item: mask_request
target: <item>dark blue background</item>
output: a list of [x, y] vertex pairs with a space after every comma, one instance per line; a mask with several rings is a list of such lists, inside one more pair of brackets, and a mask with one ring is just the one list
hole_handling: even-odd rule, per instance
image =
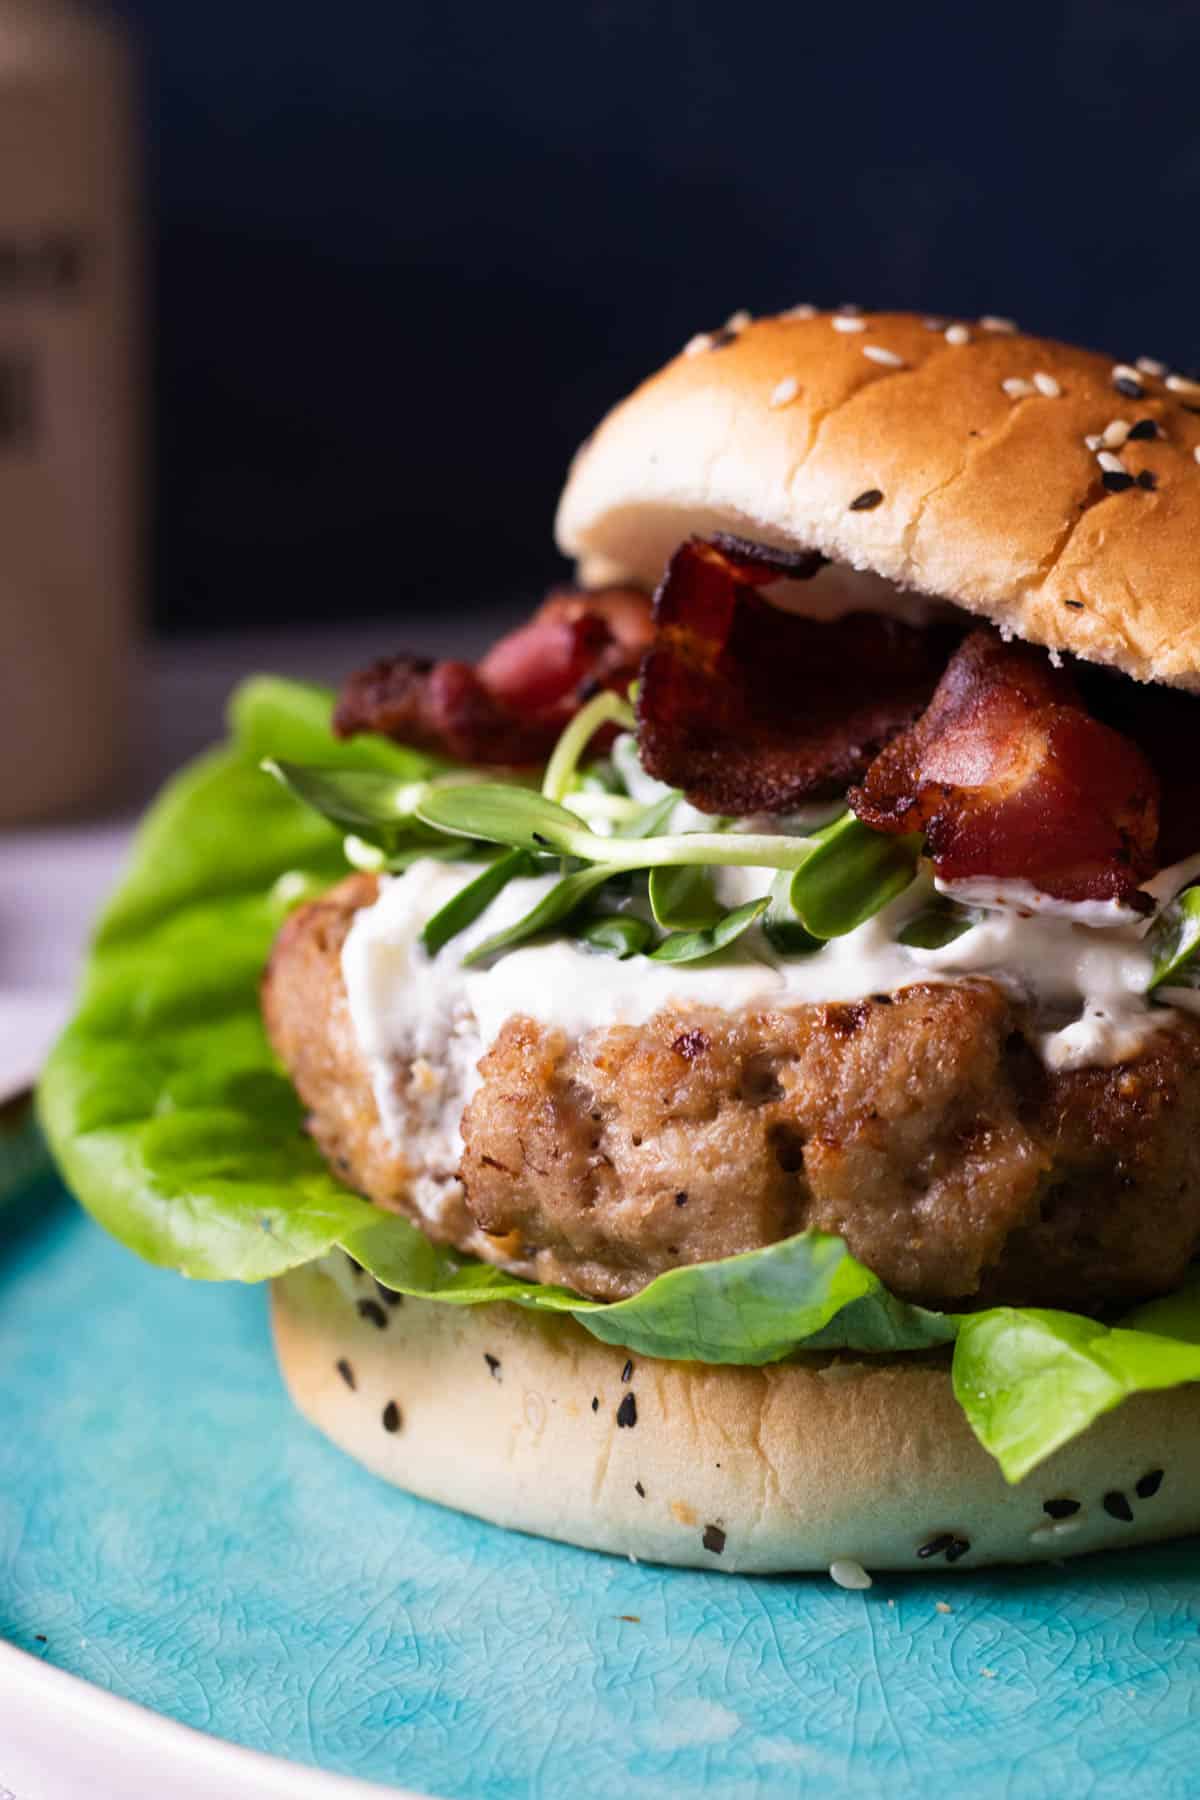
[[766, 5], [757, 0], [592, 0], [522, 5], [453, 0], [305, 5], [296, 0], [126, 0], [146, 48], [157, 306], [158, 617], [171, 626], [406, 613], [455, 597], [534, 591], [559, 571], [549, 538], [553, 505], [569, 453], [609, 403], [692, 334], [742, 305], [765, 311], [803, 299], [1012, 314], [1029, 327], [1190, 367], [1200, 358], [1200, 2], [1049, 0], [1043, 5]]

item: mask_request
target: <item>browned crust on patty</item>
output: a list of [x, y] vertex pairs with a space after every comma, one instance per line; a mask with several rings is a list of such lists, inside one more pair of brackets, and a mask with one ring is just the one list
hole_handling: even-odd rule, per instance
[[[480, 1251], [513, 1270], [611, 1299], [628, 1295], [670, 1268], [758, 1248], [807, 1227], [838, 1233], [896, 1294], [938, 1307], [982, 1300], [1074, 1306], [1093, 1312], [1171, 1289], [1200, 1244], [1200, 1026], [1185, 1017], [1153, 1036], [1137, 1059], [1116, 1067], [1052, 1072], [1034, 1054], [1021, 1011], [993, 981], [973, 979], [944, 984], [922, 983], [852, 1004], [663, 1011], [644, 1025], [595, 1030], [575, 1042], [524, 1017], [511, 1018], [480, 1063], [482, 1081], [463, 1117], [462, 1193], [432, 1235]], [[375, 882], [360, 875], [293, 916], [280, 935], [263, 988], [266, 1025], [308, 1108], [314, 1138], [344, 1180], [382, 1205], [414, 1214], [407, 1192], [415, 1171], [385, 1138], [346, 1011], [339, 952], [354, 911], [374, 898]]]

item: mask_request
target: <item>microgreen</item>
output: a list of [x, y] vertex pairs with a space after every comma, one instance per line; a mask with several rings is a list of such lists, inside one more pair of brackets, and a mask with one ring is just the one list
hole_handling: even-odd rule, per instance
[[649, 955], [652, 961], [678, 963], [700, 960], [729, 946], [763, 915], [769, 904], [769, 896], [740, 906], [724, 913], [716, 922], [704, 929], [674, 932], [662, 940]]
[[790, 892], [794, 876], [788, 871], [780, 871], [775, 877], [770, 891], [768, 908], [762, 922], [764, 935], [775, 953], [784, 957], [811, 954], [823, 948], [823, 941], [808, 931], [796, 915], [791, 903]]
[[513, 878], [533, 873], [535, 865], [530, 853], [523, 850], [510, 850], [500, 854], [471, 881], [454, 895], [427, 921], [421, 932], [421, 941], [428, 955], [434, 955], [476, 919]]
[[628, 703], [618, 693], [605, 691], [597, 695], [582, 708], [560, 736], [545, 770], [542, 783], [542, 794], [552, 801], [562, 801], [574, 780], [579, 762], [591, 738], [606, 725], [619, 724], [629, 731], [635, 725], [634, 715]]
[[580, 926], [578, 936], [592, 948], [612, 954], [620, 960], [642, 953], [653, 940], [654, 933], [650, 923], [635, 914], [601, 914]]
[[973, 928], [980, 920], [980, 912], [939, 896], [915, 913], [897, 932], [897, 942], [906, 947], [930, 950], [943, 948]]
[[824, 939], [845, 935], [866, 922], [909, 886], [915, 877], [922, 841], [920, 836], [890, 836], [869, 829], [849, 812], [816, 834], [816, 848], [804, 859], [790, 888], [790, 900], [795, 913], [814, 936]]
[[674, 930], [706, 929], [719, 921], [725, 913], [716, 896], [711, 876], [705, 868], [693, 865], [655, 867], [649, 874], [649, 900], [655, 920], [662, 927]]
[[1161, 986], [1193, 987], [1200, 985], [1200, 885], [1186, 888], [1164, 907], [1149, 932], [1147, 942], [1154, 959], [1150, 992]]
[[495, 955], [515, 948], [532, 938], [568, 920], [596, 890], [609, 879], [609, 870], [588, 868], [567, 875], [545, 894], [528, 913], [511, 925], [495, 933], [475, 947], [463, 959], [464, 965], [476, 965]]

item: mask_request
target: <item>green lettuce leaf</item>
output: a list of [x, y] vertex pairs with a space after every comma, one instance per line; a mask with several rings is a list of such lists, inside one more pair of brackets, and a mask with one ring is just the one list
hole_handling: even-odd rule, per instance
[[107, 1231], [147, 1260], [198, 1278], [259, 1281], [343, 1247], [387, 1286], [408, 1294], [462, 1305], [504, 1300], [545, 1311], [569, 1312], [595, 1336], [643, 1355], [710, 1362], [767, 1363], [804, 1349], [896, 1352], [954, 1342], [955, 1389], [975, 1432], [1014, 1481], [1128, 1395], [1200, 1379], [1200, 1283], [1109, 1327], [1068, 1314], [1005, 1307], [956, 1319], [903, 1304], [851, 1256], [840, 1239], [810, 1232], [748, 1255], [666, 1273], [632, 1299], [609, 1305], [524, 1281], [435, 1247], [405, 1220], [381, 1214], [335, 1181], [303, 1130], [302, 1108], [267, 1044], [259, 1016], [258, 985], [274, 937], [290, 905], [346, 873], [341, 835], [259, 770], [264, 756], [423, 780], [443, 765], [370, 736], [339, 743], [330, 732], [331, 696], [319, 689], [262, 676], [240, 688], [231, 707], [232, 743], [203, 757], [168, 785], [138, 834], [129, 869], [99, 923], [76, 1016], [51, 1055], [38, 1095], [46, 1136], [71, 1186]]

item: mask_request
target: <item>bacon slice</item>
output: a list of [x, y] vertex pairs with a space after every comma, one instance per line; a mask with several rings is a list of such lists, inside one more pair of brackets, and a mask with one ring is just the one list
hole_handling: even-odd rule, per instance
[[639, 748], [646, 771], [683, 791], [703, 811], [738, 815], [781, 811], [840, 795], [893, 736], [915, 721], [931, 697], [959, 632], [941, 627], [922, 630], [879, 615], [856, 613], [828, 623], [797, 616], [770, 605], [756, 589], [782, 577], [802, 580], [816, 573], [823, 560], [817, 553], [790, 554], [730, 537], [688, 540], [674, 553], [655, 601], [656, 640], [643, 666], [639, 703]]
[[381, 660], [348, 678], [334, 713], [334, 729], [340, 737], [370, 730], [465, 763], [520, 765], [545, 760], [561, 731], [584, 701], [603, 688], [625, 689], [630, 683], [652, 634], [650, 604], [645, 595], [633, 589], [610, 589], [588, 594], [568, 592], [552, 595], [528, 623], [499, 641], [477, 665], [399, 655]]
[[980, 877], [1026, 881], [1053, 898], [1069, 902], [1114, 901], [1147, 912], [1153, 904], [1137, 885], [1157, 867], [1158, 780], [1138, 746], [1088, 714], [1068, 673], [1052, 668], [1045, 653], [984, 628], [973, 631], [953, 656], [925, 714], [878, 756], [848, 800], [860, 820], [879, 831], [924, 832], [937, 876], [948, 882]]

